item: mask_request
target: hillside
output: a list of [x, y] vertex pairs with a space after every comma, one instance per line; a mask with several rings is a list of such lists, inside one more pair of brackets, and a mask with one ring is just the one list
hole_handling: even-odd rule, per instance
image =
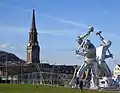
[[23, 62], [25, 61], [21, 59], [14, 54], [13, 53], [9, 53], [5, 51], [0, 51], [0, 62], [5, 62], [7, 59], [7, 61], [16, 62]]

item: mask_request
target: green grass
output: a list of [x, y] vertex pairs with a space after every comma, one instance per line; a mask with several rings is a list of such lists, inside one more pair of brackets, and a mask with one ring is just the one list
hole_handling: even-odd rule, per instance
[[[80, 90], [78, 89], [67, 88], [61, 87], [45, 86], [39, 85], [34, 85], [20, 84], [0, 84], [0, 93], [80, 93]], [[101, 91], [102, 92], [98, 91], [86, 90], [83, 90], [83, 93], [107, 93], [109, 92]]]

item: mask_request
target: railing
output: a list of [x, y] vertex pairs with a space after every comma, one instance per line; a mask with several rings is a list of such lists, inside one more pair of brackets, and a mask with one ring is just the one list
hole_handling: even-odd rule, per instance
[[15, 83], [20, 84], [20, 83], [27, 84], [48, 84], [55, 85], [64, 86], [68, 86], [70, 81], [72, 77], [72, 74], [62, 74], [58, 73], [44, 72], [33, 72], [31, 73], [26, 73], [21, 75], [21, 74], [13, 76], [10, 81], [11, 83]]

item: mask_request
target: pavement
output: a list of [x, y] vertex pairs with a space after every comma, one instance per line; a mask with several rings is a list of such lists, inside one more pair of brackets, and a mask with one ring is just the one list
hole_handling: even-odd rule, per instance
[[98, 90], [101, 91], [106, 91], [111, 92], [120, 93], [120, 88], [102, 88]]

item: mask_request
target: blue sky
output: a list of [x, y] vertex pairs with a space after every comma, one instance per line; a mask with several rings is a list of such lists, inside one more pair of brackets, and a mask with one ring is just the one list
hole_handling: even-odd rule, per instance
[[[119, 5], [120, 1], [118, 0], [86, 0], [0, 0], [0, 33], [1, 31], [0, 38], [0, 49], [3, 50], [14, 53], [20, 57], [21, 58], [26, 60], [26, 47], [28, 40], [28, 33], [30, 30], [32, 13], [32, 9], [35, 8], [36, 18], [36, 22], [37, 28], [39, 35], [38, 35], [41, 48], [42, 60], [48, 60], [51, 64], [55, 62], [57, 64], [78, 64], [80, 65], [83, 61], [82, 62], [82, 57], [77, 57], [75, 54], [75, 50], [78, 46], [75, 40], [76, 36], [82, 34], [83, 34], [88, 31], [88, 26], [90, 25], [94, 26], [96, 30], [102, 30], [103, 34], [106, 39], [110, 39], [113, 43], [110, 49], [115, 57], [114, 60], [109, 59], [109, 65], [113, 68], [116, 62], [119, 63], [120, 48], [119, 50], [120, 42], [119, 43], [120, 38], [119, 36], [120, 32], [119, 30], [120, 20], [120, 10], [119, 12], [120, 7]], [[99, 38], [93, 33], [90, 37], [91, 41], [96, 45], [94, 46], [98, 46], [100, 42]]]

